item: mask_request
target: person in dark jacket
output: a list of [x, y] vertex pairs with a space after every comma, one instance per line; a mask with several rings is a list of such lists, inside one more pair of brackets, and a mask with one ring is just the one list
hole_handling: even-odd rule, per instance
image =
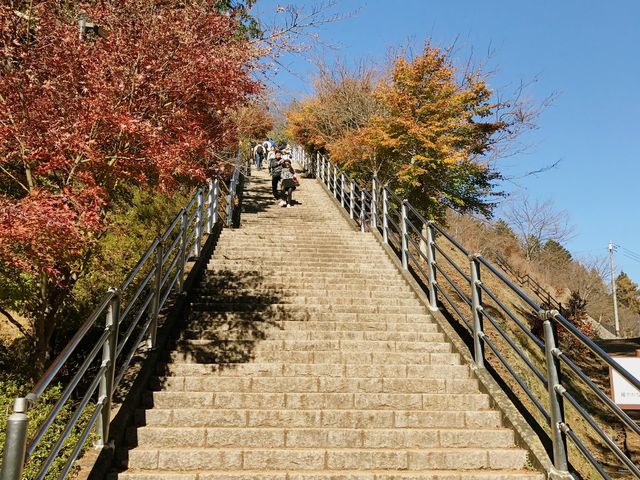
[[275, 153], [275, 157], [270, 160], [269, 165], [269, 170], [272, 176], [272, 193], [275, 200], [279, 199], [278, 183], [279, 183], [281, 179], [282, 165], [282, 154], [278, 149]]

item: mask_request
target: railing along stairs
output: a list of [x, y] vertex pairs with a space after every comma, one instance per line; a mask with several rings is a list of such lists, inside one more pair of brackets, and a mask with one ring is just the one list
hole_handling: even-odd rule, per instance
[[[60, 412], [71, 404], [75, 409], [53, 446], [44, 451], [38, 451], [38, 457], [44, 458], [35, 477], [39, 480], [46, 477], [63, 448], [72, 450], [57, 478], [65, 478], [72, 470], [75, 462], [96, 425], [97, 447], [109, 446], [109, 431], [114, 393], [118, 387], [127, 388], [122, 383], [134, 356], [142, 350], [156, 348], [159, 315], [171, 297], [184, 292], [185, 270], [189, 260], [197, 261], [201, 255], [205, 234], [211, 235], [216, 227], [238, 225], [242, 184], [250, 166], [244, 166], [239, 152], [228, 186], [220, 176], [211, 180], [205, 186], [198, 188], [186, 206], [181, 209], [164, 233], [155, 240], [118, 288], [110, 289], [93, 312], [76, 333], [28, 395], [15, 400], [13, 413], [9, 416], [0, 479], [5, 480], [20, 480], [25, 467], [52, 425], [59, 423]], [[33, 429], [36, 433], [28, 439], [29, 411], [43, 396], [47, 390], [63, 381], [62, 392], [46, 418]], [[81, 348], [83, 357], [79, 367], [72, 364], [73, 354]], [[81, 433], [73, 445], [66, 445], [73, 432], [79, 429]], [[96, 329], [101, 332], [94, 341]]]
[[[502, 271], [480, 255], [467, 250], [441, 226], [426, 218], [407, 201], [398, 197], [389, 187], [381, 185], [375, 177], [370, 185], [364, 186], [322, 155], [308, 155], [302, 147], [295, 147], [294, 158], [304, 170], [321, 181], [362, 232], [369, 231], [380, 236], [381, 241], [393, 250], [402, 262], [402, 266], [416, 279], [428, 296], [430, 309], [444, 312], [459, 332], [466, 334], [467, 342], [477, 367], [499, 372], [504, 388], [517, 389], [531, 411], [527, 420], [543, 428], [534, 428], [552, 460], [553, 478], [640, 478], [640, 468], [607, 432], [609, 426], [594, 414], [591, 399], [596, 400], [633, 435], [640, 435], [640, 427], [580, 367], [582, 352], [589, 352], [598, 363], [615, 372], [640, 391], [640, 381], [579, 330], [557, 308], [545, 309], [508, 279]], [[602, 455], [592, 449], [593, 442], [610, 451], [619, 463], [614, 466], [601, 460]], [[528, 323], [533, 319], [542, 324], [541, 336], [535, 335]], [[571, 340], [573, 348], [561, 349], [558, 338], [563, 335]], [[523, 306], [516, 309], [503, 297], [506, 292]], [[582, 427], [577, 431], [577, 423], [588, 426], [593, 438], [586, 438]], [[575, 394], [578, 381], [588, 394]]]

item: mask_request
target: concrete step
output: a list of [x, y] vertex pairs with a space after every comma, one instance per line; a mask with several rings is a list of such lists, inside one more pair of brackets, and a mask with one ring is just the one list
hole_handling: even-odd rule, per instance
[[343, 470], [334, 473], [324, 470], [315, 470], [292, 472], [266, 472], [262, 470], [246, 470], [240, 471], [200, 471], [196, 473], [186, 473], [181, 471], [133, 470], [117, 474], [118, 480], [256, 480], [543, 480], [544, 476], [540, 473], [523, 470], [493, 470], [477, 471], [445, 470], [414, 470], [410, 472], [396, 471], [389, 473], [382, 471], [365, 471]]
[[422, 308], [422, 303], [416, 298], [395, 298], [390, 296], [381, 298], [376, 297], [340, 296], [334, 296], [330, 294], [315, 296], [297, 294], [291, 290], [282, 294], [273, 292], [271, 296], [249, 295], [244, 295], [240, 293], [234, 296], [229, 296], [212, 293], [208, 294], [203, 292], [197, 299], [197, 304], [204, 303], [244, 303], [251, 305], [255, 303], [262, 304], [314, 305], [368, 305], [391, 306], [414, 306], [418, 308]]
[[451, 345], [447, 342], [429, 342], [415, 341], [411, 342], [397, 341], [351, 340], [285, 340], [267, 339], [258, 341], [254, 340], [227, 340], [215, 339], [213, 340], [181, 340], [176, 345], [176, 351], [191, 351], [195, 348], [206, 349], [213, 352], [229, 349], [243, 348], [242, 345], [253, 347], [255, 351], [301, 351], [322, 352], [326, 351], [346, 353], [355, 352], [415, 352], [424, 353], [441, 352], [446, 353], [451, 352]]
[[381, 299], [390, 298], [413, 299], [418, 297], [413, 293], [405, 288], [398, 287], [394, 289], [387, 288], [378, 290], [369, 289], [363, 290], [361, 285], [345, 285], [341, 287], [330, 288], [322, 286], [317, 288], [298, 286], [294, 289], [289, 285], [265, 285], [261, 288], [249, 288], [238, 284], [231, 286], [216, 284], [212, 282], [208, 285], [201, 285], [193, 291], [194, 296], [207, 295], [215, 295], [227, 298], [244, 296], [290, 298], [300, 297], [335, 298], [357, 298], [362, 300]]
[[[419, 333], [427, 333], [437, 331], [437, 325], [428, 313], [370, 313], [324, 312], [320, 315], [313, 315], [304, 309], [299, 308], [294, 311], [275, 308], [258, 311], [201, 311], [191, 312], [187, 328], [199, 329], [219, 326], [228, 322], [235, 328], [239, 328], [243, 325], [248, 328], [253, 324], [252, 328], [261, 329], [268, 325], [284, 329], [304, 329], [315, 330], [319, 329], [342, 330], [372, 330], [413, 331]], [[402, 325], [406, 325], [409, 330], [404, 329]], [[322, 324], [329, 324], [325, 328]]]
[[463, 411], [490, 409], [489, 395], [479, 393], [469, 394], [454, 394], [420, 393], [405, 394], [391, 393], [248, 393], [226, 392], [178, 392], [156, 391], [147, 393], [146, 397], [147, 407], [166, 408], [186, 408], [203, 407], [251, 409], [261, 408], [282, 409], [357, 409], [443, 410]]
[[227, 341], [236, 340], [240, 341], [271, 340], [281, 340], [309, 341], [313, 340], [322, 341], [341, 341], [345, 340], [354, 341], [414, 342], [445, 342], [444, 334], [440, 333], [389, 332], [347, 331], [286, 330], [277, 328], [254, 330], [243, 329], [195, 330], [198, 325], [194, 325], [193, 330], [183, 331], [179, 340], [218, 340]]
[[490, 445], [494, 448], [508, 448], [514, 446], [514, 433], [507, 429], [441, 429], [403, 428], [392, 429], [378, 428], [358, 428], [354, 429], [294, 427], [267, 428], [233, 427], [199, 428], [145, 426], [128, 430], [128, 440], [132, 446], [143, 445], [145, 449], [154, 448], [188, 447], [211, 448], [240, 448], [244, 447], [267, 448], [334, 448], [355, 449], [359, 448], [420, 449], [445, 448], [481, 448]]
[[386, 470], [463, 469], [515, 469], [524, 467], [527, 459], [526, 451], [520, 449], [486, 448], [444, 448], [405, 450], [387, 449], [293, 449], [271, 448], [267, 449], [249, 448], [173, 448], [157, 449], [135, 448], [129, 452], [129, 467], [141, 469], [167, 469], [188, 471], [206, 469], [231, 470], [336, 470]]
[[194, 348], [189, 351], [172, 351], [167, 356], [169, 362], [181, 363], [219, 364], [240, 363], [251, 361], [262, 363], [285, 362], [315, 364], [335, 363], [364, 365], [375, 364], [402, 365], [413, 364], [432, 365], [436, 364], [445, 365], [459, 365], [461, 361], [458, 353], [423, 353], [413, 352], [409, 353], [387, 352], [343, 352], [327, 351], [323, 352], [303, 351], [263, 351], [255, 350], [252, 345], [245, 345], [244, 348], [214, 351]]
[[346, 378], [324, 377], [295, 376], [277, 377], [220, 377], [204, 375], [206, 376], [174, 376], [156, 377], [151, 384], [151, 388], [168, 392], [232, 392], [255, 393], [400, 393], [408, 394], [413, 393], [450, 393], [454, 394], [469, 393], [477, 393], [479, 389], [477, 380], [469, 378], [455, 379], [409, 378], [366, 378], [354, 377]]
[[320, 315], [328, 312], [341, 313], [370, 314], [410, 314], [427, 313], [426, 307], [420, 306], [403, 306], [370, 304], [366, 305], [307, 304], [301, 305], [297, 304], [279, 303], [274, 303], [254, 304], [231, 302], [227, 303], [215, 302], [208, 302], [197, 299], [190, 304], [192, 310], [199, 310], [211, 312], [244, 311], [252, 312], [259, 310], [263, 313], [284, 313], [289, 314], [298, 313], [315, 314]]
[[296, 277], [292, 278], [277, 277], [273, 278], [258, 276], [249, 280], [244, 277], [239, 276], [232, 278], [225, 276], [217, 276], [209, 275], [193, 290], [196, 294], [201, 291], [210, 291], [214, 289], [224, 290], [235, 289], [239, 291], [244, 291], [249, 288], [259, 287], [258, 291], [274, 292], [300, 288], [301, 293], [308, 290], [319, 290], [333, 292], [340, 292], [363, 291], [370, 292], [371, 296], [375, 297], [377, 293], [386, 292], [407, 295], [407, 288], [405, 283], [399, 282], [380, 284], [378, 280], [364, 279], [357, 283], [341, 280], [331, 281], [324, 278], [302, 280]]
[[310, 409], [304, 410], [286, 409], [217, 409], [202, 407], [198, 408], [155, 408], [148, 410], [137, 410], [136, 415], [137, 425], [180, 427], [252, 427], [323, 428], [399, 428], [408, 429], [419, 428], [432, 429], [436, 428], [459, 429], [496, 429], [502, 427], [500, 412], [492, 410], [469, 411], [439, 410], [420, 411], [416, 410], [361, 410]]
[[372, 365], [342, 364], [300, 364], [284, 362], [280, 363], [253, 363], [246, 363], [221, 365], [176, 363], [168, 364], [158, 367], [158, 375], [189, 376], [205, 375], [212, 377], [298, 377], [306, 376], [317, 377], [353, 378], [430, 378], [459, 379], [470, 378], [470, 368], [465, 365], [390, 365], [386, 364]]

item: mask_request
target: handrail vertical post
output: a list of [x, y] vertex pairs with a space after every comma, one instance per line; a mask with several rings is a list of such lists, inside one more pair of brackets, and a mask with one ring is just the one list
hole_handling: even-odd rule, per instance
[[321, 178], [324, 184], [325, 182], [326, 184], [326, 161], [325, 157], [320, 155], [320, 153], [318, 153], [318, 156], [322, 158], [321, 174]]
[[237, 166], [232, 175], [230, 184], [229, 188], [229, 192], [227, 200], [227, 227], [231, 227], [233, 223], [234, 200], [236, 195], [237, 179], [237, 175], [238, 171]]
[[338, 166], [334, 165], [333, 178], [334, 195], [334, 199], [335, 197], [337, 199], [338, 192], [337, 187], [337, 167]]
[[209, 179], [208, 183], [207, 202], [207, 215], [206, 232], [209, 236], [212, 233], [214, 224], [213, 218], [214, 210], [213, 206], [214, 200], [214, 180]]
[[341, 205], [344, 210], [345, 206], [345, 200], [344, 189], [345, 181], [344, 183], [345, 175], [344, 173], [341, 173], [340, 180], [341, 201]]
[[539, 311], [539, 317], [543, 322], [543, 327], [545, 346], [549, 402], [550, 407], [551, 437], [553, 448], [553, 460], [555, 468], [561, 472], [568, 472], [567, 451], [566, 436], [562, 428], [564, 421], [563, 401], [558, 389], [562, 387], [559, 380], [559, 373], [558, 362], [554, 354], [557, 350], [554, 330], [551, 321], [558, 312], [554, 310]]
[[203, 217], [203, 213], [204, 203], [203, 193], [202, 189], [198, 189], [197, 194], [197, 211], [196, 215], [195, 238], [193, 250], [194, 257], [199, 257], [201, 249]]
[[219, 193], [220, 190], [219, 185], [219, 178], [214, 179], [212, 195], [211, 215], [212, 221], [211, 219], [212, 231], [218, 219]]
[[364, 233], [365, 231], [366, 211], [365, 198], [365, 194], [364, 189], [361, 189], [360, 202], [361, 200], [360, 211], [360, 222], [361, 232]]
[[352, 181], [350, 181], [350, 218], [354, 220], [354, 210], [355, 206], [354, 187], [355, 183], [352, 179]]
[[483, 328], [483, 320], [481, 311], [482, 307], [482, 302], [480, 265], [477, 254], [473, 254], [469, 256], [470, 264], [470, 273], [471, 271], [470, 281], [472, 306], [473, 324], [474, 354], [475, 363], [479, 367], [484, 369], [484, 346], [483, 339], [484, 335]]
[[428, 267], [429, 279], [428, 278], [430, 308], [433, 310], [437, 310], [437, 291], [436, 287], [437, 283], [436, 274], [436, 262], [435, 260], [436, 256], [435, 239], [433, 221], [430, 221], [426, 226], [426, 233], [427, 245], [426, 251], [428, 263]]
[[17, 398], [14, 402], [13, 412], [7, 419], [5, 446], [3, 454], [3, 461], [0, 476], [3, 480], [21, 480], [25, 461], [27, 442], [27, 435], [29, 420], [27, 415], [28, 407], [28, 400], [25, 398]]
[[120, 293], [114, 289], [110, 289], [113, 295], [107, 310], [105, 325], [105, 329], [109, 331], [109, 335], [103, 346], [102, 359], [102, 365], [105, 369], [100, 380], [99, 386], [98, 401], [101, 405], [101, 410], [97, 428], [98, 434], [97, 446], [103, 447], [109, 444], [109, 429], [111, 418], [111, 411], [113, 391], [113, 385], [115, 376], [118, 333], [118, 329], [120, 318]]
[[[182, 211], [180, 226], [181, 225], [179, 234], [181, 235], [180, 246], [180, 253], [179, 251], [180, 258], [179, 262], [180, 272], [178, 279], [178, 288], [179, 293], [183, 293], [184, 289], [184, 273], [186, 266], [187, 258], [186, 254], [187, 240], [187, 214], [186, 209]], [[160, 273], [162, 270], [162, 265], [160, 262]]]
[[321, 172], [319, 155], [317, 156], [316, 157], [316, 178], [320, 178], [321, 176]]
[[389, 243], [388, 238], [388, 196], [387, 189], [383, 188], [382, 192], [383, 210], [383, 235], [384, 243], [387, 244]]
[[[156, 259], [154, 285], [154, 294], [151, 313], [152, 317], [149, 329], [147, 344], [149, 348], [155, 348], [156, 342], [158, 322], [159, 312], [161, 307], [160, 303], [162, 286], [164, 249], [163, 242], [159, 242], [156, 248]], [[182, 264], [179, 272], [178, 273], [179, 291], [181, 292], [184, 284], [184, 264]]]
[[377, 230], [377, 183], [375, 175], [372, 180], [372, 186], [371, 209], [371, 225], [372, 229]]
[[407, 213], [406, 200], [403, 200], [401, 207], [401, 233], [402, 237], [401, 246], [401, 250], [402, 264], [404, 269], [408, 269], [408, 260], [407, 223]]

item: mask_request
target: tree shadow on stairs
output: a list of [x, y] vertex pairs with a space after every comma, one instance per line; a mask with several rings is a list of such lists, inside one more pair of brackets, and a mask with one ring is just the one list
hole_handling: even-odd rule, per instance
[[212, 371], [231, 368], [235, 365], [249, 362], [254, 359], [256, 346], [263, 340], [267, 339], [270, 331], [282, 327], [280, 322], [294, 318], [283, 303], [283, 292], [269, 285], [274, 283], [257, 270], [245, 272], [240, 276], [238, 272], [230, 271], [207, 272], [201, 282], [193, 291], [189, 309], [173, 347], [174, 351], [172, 361], [202, 364], [209, 366]]

